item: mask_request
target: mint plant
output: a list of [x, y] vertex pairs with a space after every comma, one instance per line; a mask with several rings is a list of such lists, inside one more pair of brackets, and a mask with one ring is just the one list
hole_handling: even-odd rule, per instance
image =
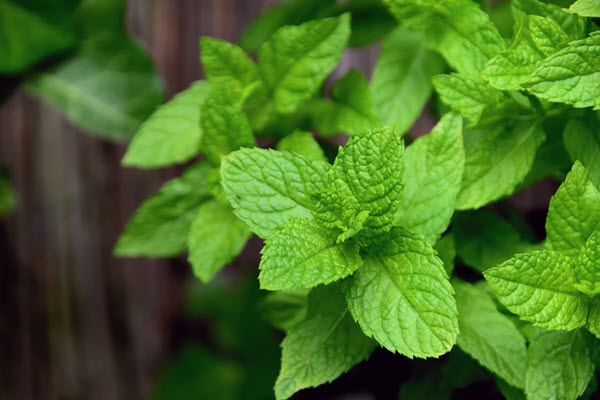
[[[333, 381], [381, 347], [407, 358], [430, 358], [427, 371], [398, 390], [405, 398], [450, 398], [455, 390], [480, 381], [492, 382], [495, 390], [510, 399], [573, 399], [592, 396], [597, 386], [594, 376], [600, 348], [600, 267], [597, 260], [600, 225], [600, 125], [599, 104], [600, 43], [594, 18], [599, 16], [597, 2], [580, 0], [568, 8], [535, 0], [514, 0], [481, 6], [470, 0], [352, 0], [347, 2], [294, 0], [274, 6], [253, 22], [240, 39], [240, 46], [212, 38], [200, 39], [200, 56], [206, 76], [160, 108], [139, 128], [122, 162], [129, 167], [154, 168], [189, 162], [184, 172], [145, 201], [131, 219], [115, 247], [116, 255], [162, 257], [187, 253], [195, 275], [206, 283], [238, 255], [252, 234], [264, 239], [258, 277], [261, 288], [271, 292], [261, 301], [264, 317], [284, 332], [280, 371], [274, 389], [276, 399], [287, 399], [299, 391]], [[545, 239], [509, 198], [544, 178], [564, 181], [548, 205]], [[382, 39], [381, 51], [370, 82], [358, 71], [350, 68], [326, 90], [324, 83], [348, 47], [373, 43]], [[417, 138], [406, 134], [429, 101], [439, 121], [430, 133]], [[349, 141], [336, 152], [332, 135], [348, 133]]]

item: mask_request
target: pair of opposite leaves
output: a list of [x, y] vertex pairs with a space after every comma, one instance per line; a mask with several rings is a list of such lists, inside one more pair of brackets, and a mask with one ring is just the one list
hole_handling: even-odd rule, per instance
[[[315, 158], [301, 156], [295, 153], [260, 149], [243, 149], [225, 157], [222, 164], [222, 184], [237, 215], [258, 235], [266, 239], [260, 270], [261, 287], [272, 290], [290, 290], [313, 287], [344, 279], [341, 284], [350, 312], [367, 336], [375, 338], [384, 347], [410, 357], [434, 357], [446, 353], [454, 344], [458, 333], [457, 310], [452, 288], [442, 262], [431, 246], [449, 224], [458, 192], [464, 164], [464, 151], [462, 145], [462, 119], [455, 113], [448, 113], [440, 122], [433, 132], [410, 146], [404, 155], [403, 141], [390, 129], [382, 129], [352, 138], [340, 152], [332, 166]], [[424, 221], [411, 217], [418, 205], [433, 201], [440, 203]], [[436, 151], [446, 154], [437, 161]], [[403, 174], [404, 163], [410, 174]]]

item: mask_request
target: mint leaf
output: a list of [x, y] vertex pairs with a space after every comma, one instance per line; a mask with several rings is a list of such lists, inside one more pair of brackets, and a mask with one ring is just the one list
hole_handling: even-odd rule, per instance
[[452, 74], [450, 75], [437, 75], [433, 80], [436, 90], [439, 94], [442, 101], [458, 111], [466, 118], [471, 121], [471, 126], [476, 125], [484, 114], [492, 114], [493, 118], [508, 114], [514, 111], [507, 99], [501, 91], [495, 89], [479, 78], [463, 74]]
[[577, 161], [556, 193], [551, 199], [546, 224], [547, 239], [546, 240], [548, 249], [559, 251], [570, 251], [575, 252], [579, 251], [593, 231], [600, 225], [600, 194], [591, 182], [584, 167]]
[[209, 82], [219, 85], [227, 84], [234, 87], [240, 92], [251, 84], [259, 79], [257, 69], [254, 63], [246, 53], [239, 47], [226, 41], [219, 39], [207, 37], [200, 38], [200, 50], [201, 60], [205, 74]]
[[600, 296], [596, 296], [590, 303], [590, 310], [588, 316], [587, 329], [599, 339], [600, 339]]
[[563, 178], [568, 170], [572, 167], [573, 162], [569, 156], [562, 139], [564, 127], [558, 124], [556, 119], [547, 121], [543, 124], [546, 135], [546, 139], [538, 149], [531, 169], [528, 174], [519, 186], [517, 191], [527, 187], [544, 178], [548, 177]]
[[533, 163], [537, 149], [546, 138], [538, 123], [533, 122], [517, 122], [516, 124], [503, 127], [501, 125], [490, 130], [473, 130], [465, 131], [463, 135], [466, 157], [462, 188], [458, 196], [456, 208], [461, 210], [479, 207], [513, 193], [518, 184], [525, 178]]
[[381, 52], [376, 63], [371, 84], [371, 91], [373, 99], [383, 123], [395, 127], [397, 133], [403, 134], [409, 129], [420, 114], [432, 90], [431, 77], [443, 72], [445, 66], [441, 58], [426, 48], [425, 35], [421, 32], [411, 31], [404, 27], [398, 27], [383, 40]]
[[588, 311], [588, 299], [575, 288], [576, 281], [574, 271], [577, 260], [561, 253], [546, 251], [535, 251], [525, 254], [519, 254], [510, 260], [497, 267], [489, 269], [484, 273], [485, 278], [495, 291], [500, 302], [522, 319], [542, 328], [571, 330], [585, 325]]
[[200, 121], [203, 132], [202, 143], [201, 145], [207, 159], [215, 164], [220, 164], [220, 157], [238, 149], [242, 147], [252, 147], [254, 144], [254, 140], [250, 126], [246, 117], [242, 110], [244, 99], [232, 86], [220, 85], [222, 86], [214, 86], [207, 96], [201, 108], [201, 117]]
[[481, 272], [498, 265], [511, 258], [514, 254], [527, 252], [537, 247], [522, 239], [518, 231], [506, 220], [489, 210], [483, 209], [471, 212], [463, 212], [455, 214], [452, 232], [455, 238], [457, 256], [466, 264]]
[[163, 100], [163, 86], [149, 56], [139, 45], [129, 38], [111, 34], [102, 34], [84, 41], [78, 51], [71, 57], [31, 77], [27, 83], [30, 90], [64, 112], [68, 118], [90, 132], [112, 140], [125, 140], [130, 139], [142, 123]]
[[462, 140], [462, 119], [458, 114], [454, 113], [445, 114], [431, 133], [416, 140], [406, 151], [404, 161], [405, 167], [410, 173], [404, 174], [402, 182], [404, 189], [401, 199], [401, 203], [395, 218], [395, 224], [407, 227], [412, 231], [424, 235], [430, 244], [434, 243], [449, 225], [455, 206], [456, 198], [460, 189], [465, 159], [465, 155]]
[[157, 109], [142, 125], [135, 135], [122, 161], [122, 165], [144, 168], [152, 168], [166, 166], [186, 161], [193, 157], [199, 152], [202, 135], [200, 124], [200, 108], [210, 89], [208, 83], [204, 81], [197, 81], [187, 89], [181, 92], [168, 102]]
[[451, 276], [454, 270], [454, 261], [456, 257], [456, 253], [454, 236], [451, 234], [447, 234], [435, 243], [434, 249], [437, 253], [437, 255], [443, 263], [443, 264], [448, 276]]
[[371, 98], [368, 83], [359, 71], [355, 69], [350, 69], [345, 76], [336, 82], [332, 88], [332, 100], [322, 98], [314, 99], [307, 105], [313, 123], [317, 131], [322, 134], [327, 135], [343, 132], [356, 135], [380, 126], [378, 115]]
[[584, 38], [585, 32], [585, 21], [577, 16], [566, 12], [563, 8], [554, 4], [550, 4], [536, 0], [512, 0], [511, 3], [513, 15], [516, 21], [517, 25], [524, 24], [526, 27], [529, 16], [535, 15], [552, 19], [563, 29], [572, 40]]
[[569, 104], [576, 108], [591, 107], [600, 108], [600, 88], [595, 84], [600, 78], [600, 35], [594, 34], [582, 40], [571, 42], [565, 47], [544, 60], [528, 81], [523, 84], [528, 91], [541, 98], [549, 101]]
[[385, 237], [371, 246], [362, 266], [345, 283], [344, 288], [349, 308], [354, 318], [367, 336], [375, 338], [380, 344], [390, 350], [411, 358], [437, 357], [449, 351], [455, 342], [458, 331], [457, 311], [452, 288], [440, 259], [435, 256], [435, 252], [422, 236], [400, 227], [394, 227]]
[[386, 232], [390, 229], [400, 203], [400, 196], [402, 192], [401, 179], [402, 181], [404, 144], [398, 135], [391, 129], [386, 128], [379, 130], [373, 131], [361, 136], [351, 138], [345, 146], [339, 150], [338, 155], [331, 170], [331, 179], [337, 193], [347, 197], [351, 201], [343, 205], [348, 208], [356, 208], [371, 214], [365, 222], [359, 237], [367, 240]]
[[513, 13], [516, 19], [515, 32], [512, 46], [505, 52], [498, 55], [489, 61], [480, 75], [497, 89], [506, 90], [522, 90], [521, 85], [526, 82], [541, 64], [544, 59], [558, 50], [569, 40], [583, 38], [584, 30], [580, 20], [564, 12], [558, 7], [554, 5], [541, 3], [535, 0], [519, 0], [511, 2]]
[[350, 12], [352, 17], [351, 20], [351, 34], [348, 45], [351, 47], [358, 47], [368, 45], [378, 40], [397, 26], [397, 21], [388, 11], [381, 0], [349, 0], [339, 5], [338, 12]]
[[567, 124], [565, 128], [563, 137], [565, 146], [570, 156], [573, 161], [579, 160], [589, 174], [589, 178], [596, 188], [600, 188], [600, 124], [595, 116], [583, 119], [571, 119]]
[[298, 26], [287, 26], [278, 30], [269, 41], [262, 45], [259, 52], [259, 72], [274, 103], [275, 110], [280, 113], [290, 113], [314, 94], [341, 57], [350, 33], [350, 21], [348, 13], [339, 17], [307, 22]]
[[247, 29], [242, 34], [239, 39], [240, 44], [248, 51], [254, 52], [259, 49], [260, 45], [269, 39], [276, 30], [286, 25], [297, 25], [310, 20], [326, 17], [330, 15], [335, 6], [336, 0], [293, 0], [276, 4], [269, 8], [259, 16], [251, 22]]
[[443, 55], [449, 65], [459, 72], [477, 75], [488, 60], [505, 49], [504, 42], [494, 25], [490, 21], [486, 13], [482, 11], [478, 5], [469, 0], [449, 0], [442, 2], [431, 0], [419, 0], [415, 1], [401, 0], [384, 0], [401, 23], [408, 16], [418, 16], [418, 25], [427, 28], [427, 39], [429, 46]]
[[485, 367], [512, 385], [521, 388], [525, 387], [524, 378], [527, 366], [527, 351], [524, 338], [510, 319], [498, 311], [494, 302], [487, 292], [478, 286], [456, 280], [452, 282], [456, 293], [456, 299], [459, 315], [458, 319], [460, 332], [457, 338], [457, 344], [464, 351], [476, 359]]
[[28, 2], [9, 0], [2, 0], [0, 4], [0, 25], [3, 29], [0, 33], [0, 53], [2, 57], [0, 61], [0, 74], [15, 74], [32, 67], [37, 63], [47, 57], [66, 50], [76, 44], [76, 31], [73, 22], [69, 17], [72, 12], [72, 6], [58, 2], [39, 4], [35, 2]]
[[282, 343], [282, 354], [281, 369], [275, 385], [275, 395], [278, 400], [288, 398], [301, 389], [318, 386], [324, 383], [332, 381], [358, 363], [368, 358], [375, 347], [375, 343], [364, 335], [358, 326], [349, 315], [344, 299], [337, 286], [322, 286], [312, 290], [310, 294], [307, 314], [305, 319], [291, 328]]
[[508, 400], [526, 400], [526, 396], [523, 389], [517, 388], [507, 383], [499, 377], [496, 381], [497, 387], [503, 396]]
[[[522, 84], [527, 81], [543, 60], [543, 56], [533, 43], [530, 38], [521, 39], [520, 37], [516, 37], [514, 47], [492, 58], [485, 66], [481, 72], [481, 77], [496, 89], [503, 90], [522, 90]], [[521, 34], [526, 36], [526, 33]]]
[[210, 168], [203, 164], [195, 164], [187, 169], [181, 177], [171, 180], [142, 204], [128, 222], [114, 249], [114, 254], [118, 256], [132, 256], [165, 257], [178, 255], [186, 249], [189, 230], [198, 208], [210, 195], [205, 188], [205, 184]]
[[[88, 38], [94, 35], [107, 31], [121, 34], [125, 32], [124, 23], [126, 8], [126, 0], [82, 0], [80, 1], [74, 1], [79, 4], [75, 10], [75, 18], [77, 26], [84, 38]], [[70, 0], [66, 0], [68, 3]]]
[[527, 399], [536, 400], [556, 399], [565, 400], [574, 400], [583, 394], [594, 372], [594, 366], [590, 358], [590, 354], [583, 331], [577, 330], [572, 332], [558, 331], [540, 331], [534, 337], [529, 347], [528, 354], [529, 364], [526, 376], [526, 389]]
[[562, 44], [569, 42], [569, 38], [557, 22], [550, 18], [531, 15], [533, 16], [529, 16], [529, 28], [531, 35], [531, 39], [541, 53], [546, 57], [550, 56], [562, 47]]
[[243, 222], [235, 216], [229, 205], [216, 200], [212, 200], [204, 203], [199, 207], [190, 228], [188, 239], [189, 259], [195, 275], [205, 282], [209, 282], [223, 266], [233, 261], [243, 248], [250, 236], [250, 232]]
[[596, 0], [578, 0], [569, 7], [568, 11], [579, 15], [585, 17], [591, 17], [600, 18], [600, 3]]
[[282, 139], [277, 144], [277, 150], [295, 152], [306, 158], [310, 158], [324, 162], [328, 162], [321, 147], [310, 132], [302, 131], [296, 131]]
[[314, 201], [310, 195], [326, 188], [328, 181], [329, 164], [312, 159], [308, 159], [293, 153], [259, 149], [243, 149], [233, 153], [223, 159], [221, 170], [222, 174], [222, 184], [228, 199], [236, 214], [254, 233], [263, 238], [267, 237], [274, 228], [284, 224], [291, 219], [302, 218], [313, 219], [311, 211], [314, 207]]
[[592, 296], [600, 294], [600, 226], [590, 235], [581, 251], [575, 273], [578, 283], [576, 286], [582, 292]]
[[356, 242], [336, 243], [336, 232], [322, 226], [316, 221], [308, 219], [293, 219], [271, 232], [265, 242], [265, 246], [261, 252], [262, 258], [259, 267], [261, 288], [269, 290], [292, 290], [302, 288], [309, 288], [322, 284], [327, 284], [343, 278], [351, 274], [363, 263], [359, 253], [359, 247]]
[[279, 291], [271, 292], [264, 296], [259, 303], [259, 310], [262, 317], [274, 326], [282, 330], [287, 332], [295, 325], [305, 319], [307, 313], [308, 303], [308, 296], [311, 290], [302, 289], [293, 291]]

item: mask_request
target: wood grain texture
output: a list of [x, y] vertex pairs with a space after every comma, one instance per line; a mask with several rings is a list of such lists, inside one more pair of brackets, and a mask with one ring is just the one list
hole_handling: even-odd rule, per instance
[[[66, 120], [62, 114], [19, 89], [0, 108], [0, 160], [7, 167], [19, 196], [19, 207], [10, 217], [0, 222], [0, 399], [82, 399], [99, 400], [148, 398], [156, 375], [167, 358], [171, 355], [175, 320], [179, 312], [184, 283], [190, 276], [190, 269], [185, 260], [115, 259], [110, 252], [126, 221], [140, 203], [166, 180], [178, 173], [178, 168], [150, 172], [122, 168], [120, 164], [126, 145], [107, 143], [83, 133]], [[149, 49], [164, 79], [169, 95], [184, 89], [191, 82], [203, 76], [198, 57], [198, 37], [206, 35], [235, 41], [246, 25], [274, 0], [132, 0], [128, 7], [127, 26]], [[351, 66], [357, 66], [366, 72], [371, 71], [378, 49], [350, 50], [334, 75], [338, 77]], [[12, 82], [1, 81], [3, 93]]]

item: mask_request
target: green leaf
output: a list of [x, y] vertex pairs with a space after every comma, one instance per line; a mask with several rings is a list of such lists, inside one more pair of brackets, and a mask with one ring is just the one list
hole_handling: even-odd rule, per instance
[[293, 111], [316, 92], [329, 73], [335, 66], [340, 59], [350, 33], [350, 21], [348, 13], [339, 17], [307, 22], [298, 26], [287, 26], [280, 29], [274, 34], [270, 40], [262, 45], [259, 52], [259, 72], [274, 103], [275, 110], [280, 113], [288, 113]]
[[190, 228], [187, 242], [189, 250], [188, 258], [192, 266], [195, 275], [204, 282], [209, 282], [221, 268], [234, 260], [244, 247], [250, 236], [250, 230], [234, 214], [229, 205], [216, 200], [211, 200], [201, 205], [198, 209]]
[[491, 59], [485, 66], [481, 72], [480, 76], [492, 86], [497, 89], [502, 90], [523, 90], [521, 84], [527, 81], [543, 60], [543, 56], [531, 40], [527, 39], [521, 40], [518, 36], [515, 40], [517, 44], [513, 47]]
[[592, 233], [600, 224], [600, 194], [591, 182], [584, 167], [577, 161], [556, 193], [551, 199], [546, 224], [547, 239], [546, 240], [548, 249], [559, 251], [565, 251], [578, 252]]
[[481, 209], [476, 211], [456, 213], [452, 231], [455, 238], [457, 256], [466, 264], [481, 272], [498, 265], [511, 258], [514, 254], [527, 252], [537, 247], [522, 239], [519, 233], [509, 222], [490, 210]]
[[130, 219], [124, 231], [119, 238], [113, 253], [118, 256], [132, 256], [165, 257], [178, 255], [186, 249], [189, 230], [198, 208], [210, 195], [205, 188], [205, 182], [209, 173], [209, 168], [203, 164], [195, 164], [187, 169], [181, 177], [170, 181], [144, 202]]
[[565, 400], [576, 400], [585, 390], [594, 373], [594, 366], [590, 358], [590, 354], [583, 331], [577, 330], [572, 332], [558, 331], [541, 331], [535, 335], [529, 347], [528, 354], [529, 364], [526, 376], [526, 392], [528, 400], [544, 400], [548, 399]]
[[226, 85], [212, 87], [201, 107], [201, 115], [200, 122], [203, 133], [201, 147], [207, 159], [214, 164], [218, 165], [221, 161], [221, 156], [226, 155], [243, 147], [254, 147], [254, 138], [248, 121], [242, 110], [244, 99], [232, 86]]
[[521, 122], [505, 127], [500, 126], [484, 130], [472, 130], [464, 132], [463, 137], [466, 155], [465, 169], [463, 177], [463, 184], [457, 199], [457, 210], [474, 209], [513, 193], [518, 184], [525, 178], [533, 163], [537, 149], [545, 139], [545, 135], [538, 123], [530, 122]]
[[166, 166], [187, 161], [199, 152], [202, 135], [200, 124], [200, 112], [201, 106], [210, 89], [209, 83], [203, 81], [197, 81], [187, 89], [177, 95], [171, 100], [156, 110], [142, 125], [132, 140], [122, 161], [123, 165], [144, 168], [153, 168]]
[[600, 226], [588, 238], [579, 256], [579, 261], [574, 272], [578, 282], [575, 286], [582, 292], [592, 296], [600, 294]]
[[578, 0], [569, 7], [568, 11], [577, 14], [581, 16], [586, 17], [600, 18], [600, 3], [596, 0]]
[[596, 296], [590, 303], [590, 310], [588, 316], [587, 329], [599, 339], [600, 339], [600, 296]]
[[526, 396], [523, 389], [517, 388], [507, 383], [502, 379], [498, 378], [496, 382], [498, 389], [504, 397], [508, 400], [526, 400]]
[[240, 386], [244, 372], [241, 365], [237, 361], [217, 357], [206, 349], [197, 345], [186, 345], [168, 365], [159, 378], [151, 400], [166, 400], [174, 398], [181, 400], [205, 399], [220, 400], [234, 400], [239, 398]]
[[327, 162], [323, 149], [321, 147], [310, 132], [302, 131], [296, 131], [282, 139], [277, 144], [277, 150], [295, 152], [306, 158], [310, 158], [324, 162]]
[[380, 39], [397, 26], [397, 21], [388, 11], [381, 0], [349, 0], [340, 5], [339, 12], [351, 12], [351, 34], [348, 45], [351, 47], [358, 47], [372, 44]]
[[527, 81], [532, 73], [540, 66], [545, 57], [555, 52], [571, 39], [581, 39], [584, 31], [580, 20], [564, 12], [558, 7], [554, 5], [541, 3], [535, 0], [517, 0], [510, 3], [516, 19], [515, 34], [511, 48], [489, 61], [482, 72], [481, 76], [497, 89], [506, 90], [522, 90], [521, 84]]
[[125, 29], [124, 24], [126, 9], [126, 0], [81, 0], [75, 12], [75, 18], [78, 26], [85, 39], [104, 32], [110, 32], [118, 34], [125, 34]]
[[276, 399], [286, 399], [299, 390], [310, 387], [314, 387], [332, 381], [358, 363], [368, 358], [375, 347], [375, 343], [363, 335], [359, 327], [352, 319], [349, 314], [344, 299], [337, 286], [321, 286], [311, 291], [309, 298], [308, 311], [305, 319], [291, 328], [282, 343], [282, 357], [280, 374], [275, 385], [275, 391]]
[[562, 139], [564, 127], [561, 123], [562, 117], [555, 119], [548, 119], [544, 121], [543, 128], [546, 134], [546, 140], [537, 150], [533, 164], [529, 173], [519, 186], [517, 192], [524, 188], [528, 187], [540, 180], [547, 177], [554, 177], [563, 180], [568, 171], [572, 166], [573, 162], [569, 156]]
[[453, 286], [456, 292], [456, 300], [459, 313], [458, 321], [460, 333], [457, 338], [457, 344], [464, 351], [476, 359], [485, 367], [512, 385], [521, 388], [525, 387], [524, 378], [527, 366], [527, 351], [524, 338], [510, 319], [498, 311], [494, 302], [487, 292], [478, 286], [459, 281], [453, 281]]
[[60, 1], [54, 2], [44, 2], [43, 5], [33, 1], [13, 0], [0, 0], [0, 25], [2, 29], [0, 33], [0, 74], [16, 74], [34, 66], [35, 64], [52, 55], [69, 49], [76, 44], [76, 31], [71, 16], [73, 6]]
[[5, 176], [4, 171], [0, 170], [0, 217], [5, 216], [13, 210], [16, 205], [17, 201], [14, 189], [11, 184], [7, 176]]
[[581, 39], [585, 36], [585, 27], [586, 21], [575, 15], [567, 13], [564, 9], [557, 5], [543, 2], [536, 0], [512, 0], [511, 3], [513, 15], [516, 21], [517, 25], [524, 24], [526, 27], [530, 15], [535, 15], [550, 18], [558, 24], [567, 34], [572, 40]]
[[465, 118], [471, 121], [471, 126], [476, 125], [484, 114], [492, 114], [496, 119], [499, 115], [508, 114], [511, 110], [511, 104], [501, 91], [495, 89], [479, 78], [470, 75], [462, 74], [453, 74], [449, 75], [439, 75], [433, 78], [434, 85], [442, 101], [461, 113]]
[[329, 166], [327, 163], [305, 158], [297, 154], [289, 152], [259, 149], [254, 148], [237, 151], [224, 158], [222, 164], [222, 185], [236, 214], [254, 233], [265, 239], [274, 228], [284, 224], [291, 219], [302, 218], [313, 219], [311, 211], [315, 206], [311, 195], [327, 187]]
[[411, 358], [437, 357], [449, 351], [454, 344], [458, 333], [457, 308], [453, 296], [454, 291], [448, 279], [441, 260], [435, 256], [435, 252], [422, 236], [400, 227], [394, 227], [384, 238], [372, 245], [363, 265], [352, 276], [345, 281], [345, 293], [349, 308], [354, 318], [367, 336], [375, 338], [380, 344], [390, 350]]
[[497, 267], [489, 269], [483, 273], [485, 277], [495, 291], [500, 302], [523, 320], [531, 322], [536, 326], [551, 329], [558, 329], [571, 330], [585, 325], [588, 311], [588, 299], [575, 288], [576, 281], [574, 271], [577, 260], [561, 253], [546, 251], [536, 251], [525, 254], [519, 254], [510, 260]]
[[454, 261], [456, 257], [456, 253], [454, 236], [451, 234], [447, 234], [435, 243], [434, 249], [437, 253], [437, 255], [443, 263], [443, 264], [448, 276], [451, 276], [454, 270]]
[[546, 18], [533, 15], [529, 17], [529, 28], [531, 35], [531, 39], [541, 53], [546, 57], [550, 56], [558, 50], [565, 43], [569, 42], [569, 38], [557, 22], [550, 18]]
[[339, 150], [338, 155], [331, 170], [331, 175], [334, 187], [337, 192], [351, 201], [343, 206], [347, 208], [355, 208], [370, 213], [360, 234], [360, 238], [370, 240], [376, 236], [389, 231], [399, 206], [402, 189], [403, 160], [404, 146], [402, 139], [391, 129], [384, 128], [360, 136], [352, 137], [343, 148]]
[[288, 331], [295, 325], [305, 319], [307, 313], [308, 303], [308, 296], [311, 290], [302, 289], [293, 291], [281, 291], [271, 292], [262, 298], [259, 304], [259, 309], [262, 317], [276, 327], [284, 331]]
[[442, 59], [434, 53], [426, 49], [425, 35], [421, 32], [411, 31], [404, 27], [399, 27], [392, 32], [384, 39], [381, 52], [376, 63], [371, 84], [371, 91], [373, 99], [383, 123], [395, 127], [397, 133], [403, 134], [409, 129], [420, 114], [433, 89], [431, 79], [435, 75], [442, 73], [445, 67]]
[[441, 2], [434, 0], [384, 0], [394, 15], [402, 22], [408, 15], [412, 17], [418, 16], [418, 27], [426, 28], [428, 45], [443, 55], [449, 65], [459, 72], [475, 75], [479, 73], [488, 60], [505, 49], [504, 42], [494, 25], [490, 22], [487, 14], [480, 9], [479, 5], [469, 0], [448, 0]]
[[544, 60], [528, 81], [523, 84], [529, 92], [545, 100], [562, 103], [569, 104], [576, 108], [591, 107], [600, 109], [600, 89], [596, 83], [600, 78], [600, 34], [595, 34], [585, 39], [571, 42], [565, 47]]
[[465, 155], [462, 140], [462, 119], [457, 113], [447, 113], [440, 121], [431, 133], [416, 140], [406, 151], [404, 164], [407, 172], [403, 176], [402, 185], [404, 189], [401, 199], [401, 203], [395, 218], [395, 224], [403, 226], [426, 237], [430, 244], [434, 243], [447, 228], [455, 208], [456, 198], [460, 189], [465, 160]]
[[163, 100], [163, 88], [159, 77], [148, 54], [138, 44], [126, 37], [105, 33], [86, 40], [74, 56], [32, 77], [28, 82], [28, 88], [51, 104], [63, 111], [68, 118], [90, 132], [107, 139], [118, 140], [129, 140], [140, 126]]
[[565, 146], [569, 155], [573, 161], [580, 161], [589, 174], [589, 178], [596, 188], [600, 188], [600, 124], [597, 118], [593, 117], [582, 119], [571, 119], [567, 124], [565, 128], [563, 137]]
[[325, 17], [330, 16], [335, 6], [336, 0], [294, 0], [276, 4], [268, 9], [250, 23], [248, 27], [238, 39], [243, 48], [249, 51], [254, 52], [259, 49], [260, 45], [269, 39], [276, 30], [286, 25], [297, 25], [304, 22]]
[[224, 40], [208, 37], [202, 37], [200, 40], [201, 61], [208, 81], [217, 85], [229, 85], [236, 88], [240, 92], [251, 84], [259, 79], [257, 69], [254, 63], [247, 54], [239, 47]]
[[306, 219], [294, 219], [270, 233], [261, 252], [262, 258], [259, 266], [260, 272], [259, 278], [262, 289], [273, 290], [293, 290], [301, 288], [309, 288], [322, 284], [327, 284], [343, 278], [353, 273], [362, 263], [357, 242], [340, 243], [336, 241], [337, 233], [320, 225], [317, 221]]
[[347, 74], [333, 85], [331, 95], [332, 99], [317, 98], [311, 101], [307, 106], [316, 130], [320, 133], [326, 135], [336, 134], [341, 132], [356, 135], [380, 126], [379, 117], [372, 101], [368, 83], [359, 71], [355, 69], [350, 69]]

